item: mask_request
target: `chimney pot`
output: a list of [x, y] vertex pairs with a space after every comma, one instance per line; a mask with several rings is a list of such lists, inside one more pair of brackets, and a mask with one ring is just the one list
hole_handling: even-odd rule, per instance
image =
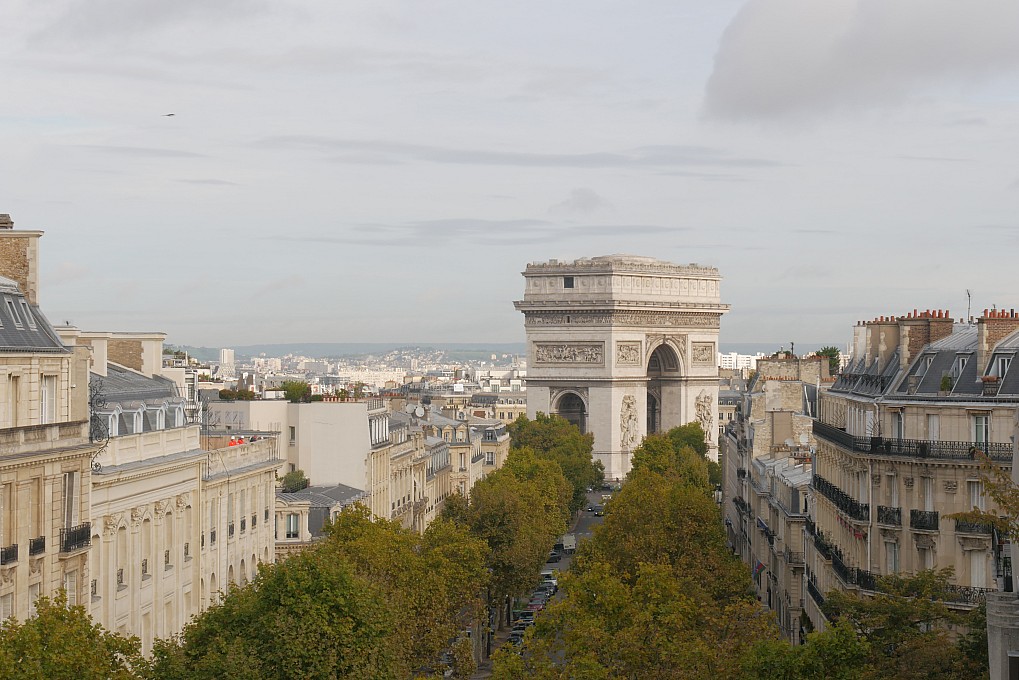
[[9, 214], [0, 214], [0, 229], [13, 229], [14, 223]]

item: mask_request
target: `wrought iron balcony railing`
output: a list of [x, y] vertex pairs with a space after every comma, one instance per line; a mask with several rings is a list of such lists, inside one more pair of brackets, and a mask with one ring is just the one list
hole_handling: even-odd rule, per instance
[[965, 533], [991, 535], [993, 529], [992, 525], [988, 523], [966, 521], [955, 519], [955, 529], [956, 533]]
[[812, 581], [808, 581], [807, 586], [808, 592], [812, 598], [816, 603], [819, 607], [823, 606], [825, 599], [816, 586]]
[[32, 556], [39, 554], [44, 553], [46, 549], [46, 536], [41, 536], [36, 538], [30, 539], [29, 550], [29, 555]]
[[893, 526], [901, 526], [901, 507], [877, 506], [877, 523]]
[[939, 515], [938, 511], [924, 511], [913, 509], [910, 514], [910, 526], [912, 529], [933, 531], [939, 531]]
[[73, 552], [77, 550], [89, 547], [91, 543], [91, 523], [87, 522], [68, 528], [62, 528], [60, 531], [60, 553], [66, 553]]
[[993, 460], [1010, 463], [1012, 459], [1012, 443], [969, 442], [934, 440], [922, 440], [876, 437], [860, 437], [851, 435], [846, 432], [831, 425], [815, 420], [813, 424], [813, 431], [816, 436], [854, 452], [872, 455], [953, 460], [974, 460], [976, 451], [981, 451], [986, 454]]
[[964, 586], [949, 584], [947, 590], [944, 601], [965, 604], [978, 604], [982, 602], [986, 599], [986, 593], [993, 589]]
[[834, 548], [825, 539], [821, 532], [817, 532], [814, 536], [814, 545], [817, 550], [825, 559], [830, 560], [832, 559], [834, 552]]
[[862, 503], [853, 498], [834, 484], [819, 475], [815, 475], [813, 479], [812, 484], [816, 490], [830, 501], [841, 511], [852, 519], [859, 521], [869, 521], [870, 515], [870, 504]]
[[0, 548], [0, 565], [5, 565], [18, 561], [18, 544], [13, 544], [6, 547]]

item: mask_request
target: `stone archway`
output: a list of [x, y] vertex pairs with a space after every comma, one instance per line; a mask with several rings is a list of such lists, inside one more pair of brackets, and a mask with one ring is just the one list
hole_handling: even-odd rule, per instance
[[682, 392], [680, 382], [683, 376], [682, 365], [679, 352], [668, 341], [662, 340], [660, 344], [652, 350], [648, 358], [646, 367], [647, 385], [647, 427], [646, 432], [650, 434], [663, 432], [683, 423], [677, 422], [678, 416], [682, 411]]
[[582, 397], [574, 391], [565, 391], [557, 399], [555, 404], [554, 413], [562, 417], [572, 424], [576, 425], [582, 433], [587, 433], [587, 418], [588, 414], [587, 407]]

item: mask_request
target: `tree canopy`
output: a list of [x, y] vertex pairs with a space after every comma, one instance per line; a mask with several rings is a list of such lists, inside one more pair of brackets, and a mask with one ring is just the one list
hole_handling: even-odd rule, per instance
[[578, 428], [559, 416], [538, 413], [533, 421], [521, 414], [508, 428], [513, 448], [529, 448], [540, 458], [553, 461], [558, 464], [573, 489], [569, 507], [571, 512], [576, 512], [585, 506], [587, 489], [601, 484], [604, 477], [604, 469], [601, 463], [592, 459], [593, 434], [582, 434]]
[[301, 381], [284, 381], [280, 386], [284, 393], [285, 398], [293, 403], [310, 402], [311, 398], [311, 387], [307, 382]]
[[839, 348], [835, 346], [824, 346], [815, 353], [817, 356], [828, 357], [829, 363], [830, 375], [834, 376], [838, 374], [840, 369], [840, 364], [841, 354]]

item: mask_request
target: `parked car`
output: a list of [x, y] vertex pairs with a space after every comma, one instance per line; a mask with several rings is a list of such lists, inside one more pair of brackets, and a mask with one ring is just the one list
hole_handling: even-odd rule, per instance
[[556, 563], [560, 562], [562, 555], [556, 551], [552, 551], [546, 561], [546, 563]]

